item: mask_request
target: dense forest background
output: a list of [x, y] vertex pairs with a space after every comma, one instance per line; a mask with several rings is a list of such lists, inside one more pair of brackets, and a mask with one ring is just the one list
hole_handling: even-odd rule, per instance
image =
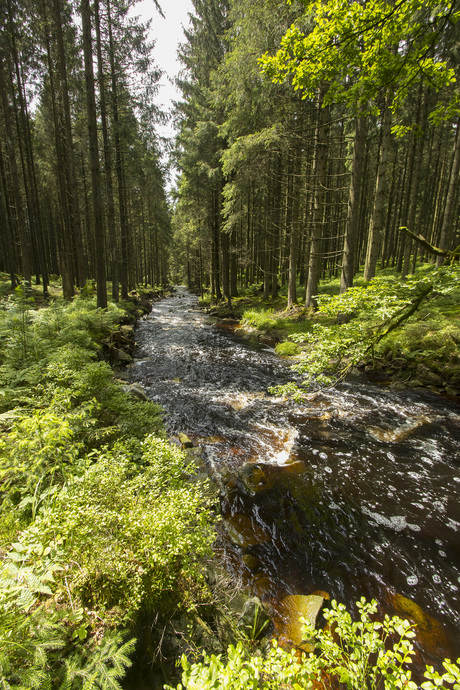
[[458, 129], [458, 9], [455, 2], [357, 3], [338, 2], [312, 3], [247, 0], [194, 2], [195, 15], [180, 54], [186, 71], [180, 85], [184, 99], [176, 105], [179, 124], [177, 160], [181, 172], [174, 226], [182, 241], [182, 253], [191, 284], [209, 283], [216, 298], [236, 296], [237, 286], [263, 282], [264, 298], [276, 297], [279, 286], [288, 284], [288, 304], [300, 299], [312, 306], [320, 277], [341, 276], [341, 292], [352, 286], [354, 274], [364, 265], [364, 280], [374, 277], [376, 268], [394, 267], [404, 277], [430, 255], [397, 228], [407, 226], [436, 246], [452, 249], [458, 242], [458, 187], [460, 152]]
[[112, 281], [112, 298], [125, 297], [134, 285], [145, 280], [152, 284], [166, 282], [167, 260], [166, 247], [170, 237], [170, 216], [164, 188], [164, 174], [159, 159], [159, 146], [154, 125], [164, 117], [152, 103], [160, 73], [152, 58], [152, 44], [148, 39], [148, 26], [129, 14], [132, 3], [123, 1], [74, 4], [63, 0], [23, 2], [8, 1], [0, 6], [0, 170], [0, 215], [1, 269], [9, 274], [14, 288], [17, 275], [21, 275], [27, 287], [34, 278], [46, 294], [51, 275], [61, 275], [64, 297], [68, 299], [90, 279], [97, 280], [98, 306], [107, 305], [106, 280]]
[[458, 134], [459, 27], [457, 2], [365, 3], [314, 3], [243, 0], [196, 0], [179, 54], [184, 68], [178, 84], [182, 94], [173, 115], [178, 132], [173, 161], [180, 174], [173, 201], [168, 201], [156, 125], [167, 117], [152, 103], [160, 73], [153, 60], [153, 45], [148, 40], [148, 25], [140, 22], [126, 0], [73, 4], [63, 0], [20, 2], [2, 2], [0, 22], [0, 166], [1, 270], [9, 274], [14, 287], [17, 274], [41, 284], [46, 295], [50, 275], [61, 275], [66, 299], [90, 279], [97, 281], [99, 306], [106, 305], [106, 280], [110, 280], [113, 300], [139, 284], [167, 283], [173, 265], [173, 279], [186, 279], [192, 287], [207, 285], [216, 298], [231, 299], [240, 287], [263, 282], [264, 298], [276, 297], [280, 285], [288, 285], [288, 304], [301, 300], [313, 305], [320, 277], [341, 275], [341, 291], [350, 286], [361, 265], [368, 281], [378, 268], [393, 267], [404, 277], [429, 255], [398, 228], [405, 225], [437, 247], [452, 249], [458, 244], [460, 140]]
[[[134, 0], [0, 0], [0, 683], [4, 688], [121, 689], [120, 681], [132, 665], [133, 688], [137, 671], [155, 687], [177, 680], [173, 666], [183, 650], [201, 657], [203, 649], [225, 653], [241, 612], [230, 614], [224, 598], [236, 585], [216, 569], [212, 554], [218, 506], [195, 447], [188, 453], [167, 441], [160, 407], [149, 400], [141, 385], [123, 383], [123, 364], [133, 362], [136, 321], [170, 282], [186, 281], [190, 288], [229, 304], [240, 293], [271, 311], [252, 310], [260, 328], [283, 326], [291, 342], [279, 343], [278, 354], [300, 356], [297, 367], [307, 385], [330, 385], [376, 356], [403, 373], [405, 383], [458, 397], [460, 390], [459, 315], [460, 9], [458, 0], [381, 0], [353, 1], [196, 0], [179, 54], [184, 69], [177, 83], [181, 94], [171, 115], [178, 131], [174, 144], [159, 140], [158, 125], [168, 117], [153, 102], [160, 78], [148, 25], [136, 18]], [[311, 673], [328, 666], [300, 666], [275, 646], [267, 659], [248, 656], [239, 643], [227, 670], [219, 657], [209, 657], [210, 669], [183, 665], [185, 687], [216, 688], [216, 673], [240, 689], [265, 677], [270, 687], [311, 687]], [[384, 663], [385, 681], [416, 690], [403, 667]], [[458, 685], [460, 669], [445, 661], [443, 679], [432, 670], [424, 677]], [[249, 654], [255, 648], [259, 607], [244, 639]], [[408, 627], [398, 621], [404, 660], [410, 656]], [[175, 189], [168, 190], [167, 148], [177, 177]], [[366, 618], [364, 630], [375, 641], [377, 627]], [[325, 278], [334, 283], [329, 295], [320, 282]], [[396, 334], [402, 323], [409, 326], [398, 342]], [[275, 319], [274, 305], [283, 309], [283, 319]]]

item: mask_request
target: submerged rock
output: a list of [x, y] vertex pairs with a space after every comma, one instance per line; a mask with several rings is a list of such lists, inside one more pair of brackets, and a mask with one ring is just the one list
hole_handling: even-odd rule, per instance
[[405, 618], [413, 621], [416, 625], [416, 634], [417, 638], [422, 644], [424, 649], [442, 657], [452, 656], [452, 651], [451, 646], [447, 638], [445, 630], [441, 623], [431, 616], [412, 600], [397, 593], [390, 593], [390, 598], [396, 612], [401, 618]]
[[287, 595], [280, 603], [276, 624], [280, 641], [286, 643], [291, 644], [299, 648], [308, 653], [314, 651], [314, 646], [309, 641], [304, 639], [302, 628], [301, 617], [309, 621], [314, 628], [318, 614], [328, 595], [322, 592], [321, 594], [301, 595]]
[[254, 545], [270, 541], [270, 536], [255, 520], [248, 516], [243, 514], [236, 514], [224, 520], [227, 533], [231, 541], [238, 546], [244, 549]]
[[266, 488], [267, 484], [267, 477], [263, 468], [259, 465], [250, 463], [243, 466], [238, 473], [238, 482], [248, 495], [253, 495], [262, 489]]
[[368, 427], [367, 429], [368, 433], [378, 440], [386, 442], [399, 442], [404, 440], [409, 436], [411, 432], [420, 427], [425, 423], [429, 423], [432, 421], [427, 417], [423, 416], [418, 418], [407, 421], [394, 429], [384, 429], [377, 427]]
[[123, 350], [113, 347], [111, 351], [112, 352], [112, 356], [115, 362], [121, 363], [124, 364], [132, 363], [134, 361], [131, 355], [129, 354]]

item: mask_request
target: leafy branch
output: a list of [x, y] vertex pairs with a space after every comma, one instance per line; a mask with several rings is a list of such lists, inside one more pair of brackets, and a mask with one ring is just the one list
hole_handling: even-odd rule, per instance
[[[306, 346], [300, 361], [292, 368], [303, 376], [303, 387], [314, 383], [322, 387], [335, 385], [346, 377], [351, 368], [370, 359], [374, 362], [376, 349], [385, 338], [405, 325], [420, 309], [423, 304], [438, 297], [447, 296], [460, 288], [460, 268], [457, 262], [431, 271], [427, 274], [409, 276], [406, 281], [396, 279], [374, 278], [367, 286], [355, 286], [340, 296], [318, 295], [318, 313], [336, 321], [328, 324], [315, 323], [309, 334], [293, 334], [289, 338]], [[292, 383], [289, 387], [279, 387], [271, 390], [278, 394], [293, 394]], [[294, 395], [301, 395], [300, 391], [294, 388]]]

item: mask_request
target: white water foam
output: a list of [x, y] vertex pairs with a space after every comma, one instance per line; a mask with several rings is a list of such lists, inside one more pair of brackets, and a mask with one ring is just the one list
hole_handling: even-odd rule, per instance
[[362, 512], [369, 517], [378, 524], [391, 529], [397, 532], [403, 531], [408, 525], [404, 516], [396, 516], [386, 517], [376, 512], [373, 512], [366, 507], [362, 505]]

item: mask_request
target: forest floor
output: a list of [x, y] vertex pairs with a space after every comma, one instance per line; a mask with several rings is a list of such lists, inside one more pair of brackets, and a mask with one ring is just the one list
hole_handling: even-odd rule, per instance
[[167, 440], [162, 409], [146, 398], [141, 386], [128, 386], [118, 377], [125, 364], [133, 360], [135, 320], [151, 310], [151, 303], [170, 291], [139, 288], [126, 300], [98, 310], [92, 284], [72, 301], [63, 301], [59, 281], [54, 279], [45, 300], [41, 286], [34, 286], [29, 297], [20, 290], [12, 291], [7, 275], [0, 274], [0, 608], [5, 615], [0, 616], [0, 678], [22, 687], [79, 687], [81, 677], [88, 687], [94, 677], [106, 679], [97, 687], [114, 688], [129, 669], [123, 688], [162, 688], [165, 682], [178, 682], [181, 674], [175, 663], [185, 651], [223, 653], [229, 644], [245, 636], [246, 619], [241, 613], [249, 598], [238, 590], [213, 556], [217, 502], [216, 488], [198, 472], [198, 459]]
[[[457, 291], [447, 297], [441, 296], [424, 305], [413, 315], [387, 336], [373, 353], [359, 362], [357, 368], [371, 377], [396, 389], [411, 388], [425, 388], [441, 395], [460, 396], [460, 295]], [[298, 341], [311, 334], [316, 324], [340, 326], [338, 315], [332, 316], [306, 308], [299, 300], [293, 307], [287, 308], [287, 286], [281, 286], [277, 299], [264, 300], [261, 285], [248, 287], [233, 299], [230, 307], [227, 302], [214, 303], [210, 298], [201, 299], [201, 304], [211, 316], [217, 319], [237, 322], [238, 327], [273, 346], [278, 354], [292, 360], [293, 365], [300, 363], [310, 347], [309, 342], [302, 343]], [[319, 295], [339, 295], [339, 278], [320, 282]], [[380, 272], [379, 278], [397, 280], [395, 271], [388, 269]], [[363, 331], [369, 326], [368, 318], [354, 317]], [[355, 280], [355, 286], [366, 288], [361, 273]], [[431, 267], [420, 267], [420, 274], [427, 273]], [[302, 295], [303, 288], [298, 286], [297, 295]]]

